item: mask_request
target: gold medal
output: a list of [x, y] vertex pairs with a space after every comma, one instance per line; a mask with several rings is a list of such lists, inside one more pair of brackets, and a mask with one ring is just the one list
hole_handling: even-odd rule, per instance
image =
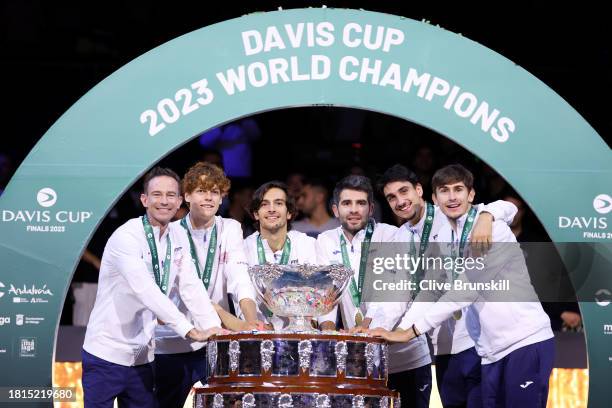
[[361, 312], [359, 311], [358, 310], [355, 316], [355, 322], [356, 326], [360, 326], [363, 320], [363, 316]]
[[453, 313], [453, 318], [456, 320], [460, 320], [462, 316], [462, 310], [458, 310]]

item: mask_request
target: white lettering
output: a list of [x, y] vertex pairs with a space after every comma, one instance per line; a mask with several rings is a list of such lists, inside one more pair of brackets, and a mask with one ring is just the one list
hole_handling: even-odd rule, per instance
[[216, 75], [219, 81], [228, 95], [233, 95], [237, 89], [239, 92], [243, 92], [246, 88], [245, 67], [244, 65], [240, 65], [237, 72], [233, 69], [228, 69], [226, 72], [227, 77], [221, 72], [217, 73]]
[[426, 100], [431, 101], [434, 95], [442, 96], [447, 95], [450, 89], [450, 86], [448, 82], [435, 76], [432, 82], [425, 97]]
[[360, 25], [356, 23], [348, 23], [343, 30], [343, 42], [347, 47], [352, 48], [358, 47], [361, 43], [361, 39], [355, 39], [351, 38], [351, 32], [361, 33], [362, 29]]
[[266, 37], [264, 45], [264, 52], [268, 52], [274, 48], [282, 49], [286, 48], [284, 43], [278, 30], [275, 26], [271, 26], [267, 28]]
[[430, 80], [431, 76], [429, 73], [425, 73], [419, 76], [417, 72], [414, 68], [410, 68], [403, 87], [403, 92], [409, 92], [411, 87], [414, 85], [419, 87], [417, 94], [419, 97], [423, 98]]
[[[474, 94], [467, 92], [463, 92], [458, 98], [454, 106], [454, 111], [459, 117], [466, 118], [472, 115], [477, 106], [478, 102], [476, 97]], [[469, 102], [468, 103], [467, 107], [463, 107], [465, 101]]]
[[509, 133], [513, 133], [516, 128], [515, 123], [511, 119], [506, 117], [501, 117], [497, 122], [497, 128], [495, 127], [492, 128], [490, 133], [493, 138], [498, 142], [503, 143], [507, 141], [509, 137]]
[[313, 55], [311, 65], [311, 79], [316, 80], [321, 80], [329, 78], [331, 71], [331, 62], [330, 58], [324, 55]]
[[341, 59], [340, 63], [339, 74], [341, 78], [346, 81], [351, 81], [355, 80], [358, 76], [357, 72], [353, 72], [349, 73], [347, 71], [347, 65], [350, 64], [355, 67], [359, 67], [359, 61], [354, 57], [350, 56], [346, 56]]
[[476, 125], [480, 119], [481, 123], [481, 131], [488, 132], [497, 117], [501, 112], [495, 108], [489, 115], [489, 106], [487, 102], [483, 101], [475, 112], [470, 121], [472, 124]]
[[244, 49], [247, 56], [257, 54], [263, 50], [263, 43], [261, 35], [258, 31], [254, 30], [249, 30], [242, 33], [242, 37]]
[[392, 28], [388, 28], [386, 32], [383, 48], [383, 52], [388, 52], [393, 45], [399, 45], [403, 43], [405, 37], [403, 31], [396, 29]]

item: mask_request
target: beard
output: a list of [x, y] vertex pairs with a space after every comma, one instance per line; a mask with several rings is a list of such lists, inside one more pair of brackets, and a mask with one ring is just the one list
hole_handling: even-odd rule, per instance
[[347, 221], [341, 222], [341, 225], [342, 229], [348, 232], [353, 236], [366, 227], [368, 221], [366, 220], [357, 226], [350, 226]]
[[282, 229], [287, 229], [288, 231], [288, 221], [283, 222], [285, 223], [281, 222], [270, 225], [265, 225], [265, 226], [260, 223], [260, 229], [262, 229], [272, 234], [274, 234], [278, 232], [278, 231]]

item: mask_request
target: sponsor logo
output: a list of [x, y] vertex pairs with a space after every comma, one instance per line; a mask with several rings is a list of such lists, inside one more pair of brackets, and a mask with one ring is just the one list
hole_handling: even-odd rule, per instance
[[25, 324], [40, 324], [40, 323], [45, 321], [45, 317], [36, 317], [26, 316], [19, 314], [20, 315], [15, 315], [15, 324], [18, 326], [22, 326]]
[[92, 216], [94, 212], [60, 208], [52, 210], [50, 208], [56, 205], [58, 198], [57, 192], [48, 186], [39, 190], [36, 195], [36, 199], [39, 206], [49, 209], [20, 209], [13, 210], [5, 209], [0, 214], [2, 222], [12, 222], [25, 224], [26, 231], [31, 232], [65, 232], [67, 226], [86, 223]]
[[605, 194], [601, 194], [596, 196], [593, 202], [593, 206], [596, 212], [602, 214], [606, 214], [612, 211], [612, 196]]
[[[53, 292], [48, 288], [44, 283], [42, 287], [38, 287], [33, 284], [28, 287], [24, 283], [21, 287], [17, 287], [12, 284], [11, 283], [9, 288], [8, 293], [13, 295], [13, 303], [48, 303], [48, 297], [54, 296]], [[22, 296], [30, 296], [29, 298]]]
[[[1, 299], [4, 295], [4, 291], [0, 290], [0, 297]], [[0, 284], [0, 289], [5, 288], [5, 286], [1, 281]]]
[[20, 338], [19, 349], [19, 357], [36, 357], [36, 338], [32, 337], [25, 338]]
[[[584, 214], [575, 216], [563, 215], [558, 217], [558, 229], [573, 230], [578, 232], [582, 238], [604, 240], [612, 240], [612, 233], [608, 231], [609, 227], [608, 218], [604, 216], [600, 216], [591, 214]], [[607, 194], [599, 194], [593, 199], [592, 206], [596, 213], [600, 215], [605, 215], [612, 211], [612, 197]]]
[[577, 229], [607, 229], [608, 226], [606, 217], [572, 217], [560, 216], [558, 227], [564, 229], [568, 228]]
[[595, 294], [595, 301], [600, 307], [604, 307], [608, 306], [611, 302], [612, 296], [612, 294], [609, 290], [605, 289], [599, 289]]
[[10, 317], [2, 316], [0, 316], [0, 326], [8, 325], [12, 322], [11, 321]]
[[8, 293], [16, 295], [44, 295], [53, 296], [52, 290], [48, 289], [45, 283], [42, 288], [38, 288], [33, 283], [29, 288], [25, 284], [21, 287], [16, 287], [11, 283]]
[[428, 388], [429, 384], [425, 384], [422, 388], [419, 388], [419, 391], [423, 392]]
[[57, 199], [57, 194], [52, 188], [47, 187], [38, 191], [36, 198], [39, 205], [46, 208], [52, 206], [56, 203]]
[[6, 354], [7, 352], [8, 351], [4, 348], [0, 347], [0, 355]]
[[604, 324], [603, 326], [604, 334], [612, 334], [612, 324]]
[[28, 325], [37, 325], [44, 321], [46, 319], [43, 317], [36, 317], [26, 316], [22, 314], [17, 314], [16, 316], [15, 323], [17, 326]]
[[523, 384], [520, 384], [520, 387], [524, 389], [528, 387], [532, 384], [533, 384], [533, 381], [527, 381]]

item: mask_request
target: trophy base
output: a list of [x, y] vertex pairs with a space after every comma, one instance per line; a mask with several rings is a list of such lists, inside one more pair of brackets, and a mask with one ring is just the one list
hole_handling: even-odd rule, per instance
[[341, 387], [312, 387], [288, 386], [270, 387], [262, 386], [232, 387], [207, 386], [195, 389], [194, 408], [230, 408], [234, 407], [251, 408], [261, 407], [274, 408], [401, 408], [399, 393], [386, 390], [374, 390], [366, 388], [357, 389], [345, 389]]
[[287, 327], [283, 328], [283, 331], [290, 332], [310, 332], [317, 331], [313, 326], [311, 322], [313, 317], [305, 316], [288, 316], [289, 322]]

